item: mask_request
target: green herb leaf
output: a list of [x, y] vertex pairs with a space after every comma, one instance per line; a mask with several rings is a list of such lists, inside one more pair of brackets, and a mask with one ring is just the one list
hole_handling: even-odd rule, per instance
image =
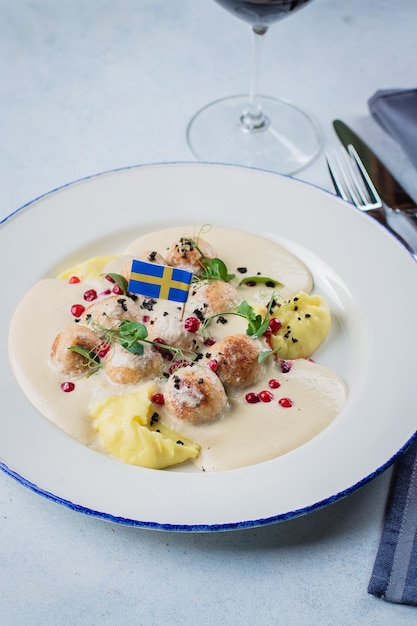
[[261, 363], [269, 357], [274, 354], [278, 353], [281, 348], [277, 348], [273, 350], [263, 350], [259, 353], [258, 358], [258, 362]]
[[140, 342], [144, 340], [147, 336], [147, 330], [145, 326], [139, 322], [124, 320], [120, 325], [118, 338], [122, 347], [132, 353], [138, 355], [142, 355], [144, 351], [144, 347]]
[[262, 283], [269, 287], [275, 288], [276, 287], [283, 287], [284, 284], [274, 279], [268, 277], [260, 276], [253, 276], [249, 277], [245, 277], [239, 282], [239, 286], [249, 283]]
[[229, 274], [226, 265], [222, 260], [218, 258], [208, 259], [199, 247], [197, 241], [192, 241], [193, 246], [197, 249], [201, 256], [200, 263], [203, 269], [201, 276], [202, 279], [221, 280], [227, 282], [231, 281], [236, 276], [233, 274]]
[[126, 295], [128, 291], [128, 282], [122, 275], [115, 273], [108, 273], [104, 275], [111, 277], [114, 281], [120, 288], [123, 292], [123, 295]]
[[218, 258], [214, 258], [210, 260], [203, 258], [203, 264], [204, 268], [202, 272], [202, 278], [207, 279], [217, 280], [221, 280], [227, 282], [231, 281], [236, 276], [233, 274], [229, 274], [227, 268], [225, 264], [222, 260]]

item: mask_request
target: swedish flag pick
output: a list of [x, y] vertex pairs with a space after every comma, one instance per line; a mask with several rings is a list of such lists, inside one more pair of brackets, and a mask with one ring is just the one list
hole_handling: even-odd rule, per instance
[[128, 288], [130, 292], [157, 299], [164, 299], [184, 303], [187, 301], [188, 295], [193, 274], [186, 270], [133, 259], [132, 264], [130, 277]]

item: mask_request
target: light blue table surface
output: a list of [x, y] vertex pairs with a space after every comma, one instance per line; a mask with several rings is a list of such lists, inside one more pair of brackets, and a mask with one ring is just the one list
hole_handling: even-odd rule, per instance
[[[390, 469], [363, 488], [331, 506], [302, 517], [268, 527], [225, 533], [192, 534], [151, 531], [116, 525], [80, 514], [40, 497], [0, 471], [0, 626], [117, 625], [282, 625], [396, 625], [417, 623], [416, 608], [388, 604], [367, 594], [367, 586], [379, 542], [390, 476]], [[247, 26], [208, 0], [0, 0], [0, 219], [37, 196], [72, 180], [110, 169], [144, 163], [191, 160], [185, 137], [186, 124], [196, 110], [213, 99], [248, 89], [251, 34]], [[401, 151], [368, 115], [367, 100], [378, 88], [417, 87], [417, 3], [412, 0], [314, 0], [310, 6], [272, 28], [267, 36], [261, 91], [286, 98], [306, 107], [320, 123], [328, 150], [337, 144], [330, 122], [336, 117], [346, 120], [369, 141], [417, 200], [417, 174]], [[323, 155], [296, 177], [331, 190]], [[7, 271], [3, 269], [3, 289], [7, 289]], [[402, 225], [412, 239], [417, 236]]]

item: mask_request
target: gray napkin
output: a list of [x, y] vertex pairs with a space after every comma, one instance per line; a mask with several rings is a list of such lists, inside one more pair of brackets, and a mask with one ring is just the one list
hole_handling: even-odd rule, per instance
[[399, 459], [396, 464], [393, 475], [392, 483], [387, 505], [387, 510], [380, 542], [368, 588], [368, 592], [388, 602], [417, 606], [417, 440], [415, 440]]
[[368, 103], [371, 114], [380, 125], [403, 149], [415, 167], [417, 168], [417, 89], [388, 89], [378, 91], [369, 99]]

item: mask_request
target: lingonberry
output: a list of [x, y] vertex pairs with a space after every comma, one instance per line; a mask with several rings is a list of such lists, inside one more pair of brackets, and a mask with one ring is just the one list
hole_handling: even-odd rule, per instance
[[154, 403], [162, 406], [162, 404], [163, 406], [165, 401], [164, 399], [164, 395], [161, 393], [156, 393], [152, 395], [151, 400]]
[[60, 386], [60, 387], [63, 392], [70, 392], [74, 390], [75, 388], [75, 384], [72, 382], [66, 381], [68, 382], [63, 382]]
[[254, 392], [250, 392], [245, 395], [245, 399], [247, 403], [254, 404], [260, 402], [260, 398], [258, 394]]
[[272, 333], [279, 331], [282, 325], [281, 321], [277, 318], [271, 318], [269, 321], [268, 326]]
[[269, 380], [268, 385], [271, 389], [276, 389], [280, 387], [281, 385], [281, 384], [278, 380], [273, 378]]
[[186, 318], [183, 324], [184, 329], [188, 332], [195, 333], [197, 332], [200, 326], [200, 322], [198, 318], [196, 317], [189, 317], [187, 318]]
[[218, 368], [218, 364], [217, 360], [213, 359], [212, 359], [207, 362], [207, 366], [214, 372], [216, 372]]
[[90, 302], [96, 299], [97, 299], [97, 294], [96, 290], [92, 289], [90, 289], [85, 291], [83, 297], [85, 301]]
[[286, 397], [282, 397], [284, 398], [280, 398], [278, 402], [281, 407], [285, 408], [289, 408], [293, 406], [293, 402], [290, 398]]
[[78, 318], [81, 317], [81, 316], [85, 310], [85, 307], [81, 304], [75, 304], [71, 306], [71, 313], [74, 317]]
[[273, 399], [273, 395], [270, 391], [266, 390], [263, 390], [258, 393], [261, 402], [267, 403], [272, 401]]
[[97, 347], [95, 351], [98, 357], [103, 358], [106, 356], [110, 349], [110, 344], [106, 342], [101, 342]]

